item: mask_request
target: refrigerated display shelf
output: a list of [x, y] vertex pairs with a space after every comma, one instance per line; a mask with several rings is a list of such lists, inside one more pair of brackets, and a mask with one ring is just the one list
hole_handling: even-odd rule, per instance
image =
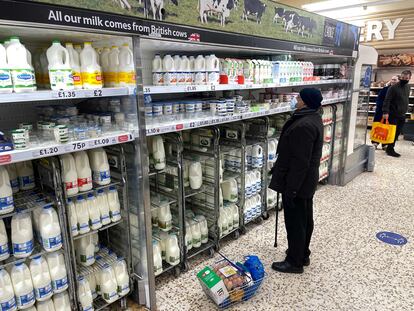
[[181, 85], [159, 86], [144, 86], [143, 88], [144, 94], [165, 94], [178, 93], [201, 92], [219, 91], [230, 90], [249, 90], [253, 89], [274, 88], [283, 88], [301, 86], [319, 85], [336, 84], [343, 84], [351, 82], [347, 79], [333, 79], [331, 80], [307, 81], [290, 83], [286, 84], [271, 83], [255, 84], [230, 84], [208, 85]]
[[185, 198], [189, 198], [198, 194], [201, 194], [205, 192], [206, 190], [206, 189], [205, 185], [202, 185], [200, 189], [193, 189], [189, 188], [185, 189]]
[[163, 268], [162, 272], [161, 272], [157, 275], [155, 276], [157, 277], [167, 272], [172, 270], [173, 269], [178, 268], [179, 264], [175, 265], [171, 265], [166, 262], [163, 259], [162, 264]]
[[109, 306], [122, 299], [125, 299], [125, 296], [122, 296], [117, 299], [114, 301], [110, 303], [106, 302], [101, 296], [98, 296], [97, 298], [93, 300], [93, 303], [94, 311], [98, 311], [103, 310], [109, 307]]
[[121, 184], [121, 182], [119, 181], [114, 181], [116, 182], [111, 182], [107, 185], [98, 185], [94, 183], [92, 189], [87, 191], [80, 192], [80, 190], [78, 193], [71, 195], [67, 195], [67, 198], [75, 198], [80, 195], [87, 195], [87, 194], [96, 192], [101, 189], [106, 189], [112, 186], [117, 186]]
[[14, 150], [0, 153], [0, 165], [5, 164], [9, 164], [17, 162], [30, 160], [74, 152], [108, 146], [132, 141], [134, 139], [134, 135], [129, 132], [114, 132], [95, 138], [91, 138], [83, 140], [73, 141], [66, 144], [59, 144], [55, 142], [46, 143], [27, 148], [28, 149]]
[[[279, 107], [261, 111], [249, 112], [241, 114], [236, 114], [229, 116], [213, 116], [207, 113], [199, 116], [191, 116], [191, 118], [156, 124], [147, 124], [146, 131], [146, 135], [150, 136], [185, 130], [233, 122], [259, 117], [289, 112], [293, 110], [288, 106], [283, 107]], [[341, 97], [339, 98], [335, 98], [324, 100], [321, 105], [327, 105], [346, 101], [349, 97]]]
[[77, 240], [82, 238], [99, 232], [102, 231], [106, 230], [123, 222], [124, 220], [122, 219], [116, 222], [112, 222], [106, 225], [104, 225], [100, 228], [96, 230], [91, 230], [88, 232], [83, 234], [79, 234], [79, 235], [73, 237], [73, 240]]
[[115, 88], [89, 89], [63, 90], [56, 91], [48, 90], [41, 90], [32, 92], [24, 93], [18, 93], [0, 94], [0, 103], [21, 102], [46, 101], [54, 100], [75, 99], [95, 98], [121, 96], [132, 95], [136, 93], [135, 88], [121, 87], [117, 87]]
[[35, 239], [34, 240], [34, 247], [32, 252], [30, 256], [22, 258], [15, 258], [11, 253], [9, 257], [3, 261], [0, 261], [0, 269], [1, 269], [14, 265], [18, 263], [22, 263], [35, 257], [40, 255], [44, 255], [50, 253], [61, 252], [63, 249], [63, 247], [58, 250], [51, 252], [46, 251], [39, 242]]
[[220, 237], [220, 241], [221, 240], [229, 236], [235, 232], [239, 230], [239, 228], [234, 228], [236, 229], [232, 229], [231, 231], [224, 235]]
[[207, 243], [201, 245], [200, 247], [196, 248], [193, 247], [192, 249], [188, 251], [187, 255], [187, 259], [190, 259], [212, 248], [213, 248], [214, 244], [213, 242], [209, 240]]

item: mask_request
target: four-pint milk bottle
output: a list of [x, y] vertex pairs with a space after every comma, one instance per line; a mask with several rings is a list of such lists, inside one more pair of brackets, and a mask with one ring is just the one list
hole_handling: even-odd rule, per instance
[[62, 238], [60, 226], [57, 213], [52, 206], [52, 204], [48, 204], [44, 206], [39, 219], [39, 225], [40, 233], [42, 240], [42, 245], [44, 249], [48, 252], [52, 252], [57, 250], [62, 247]]
[[67, 195], [73, 195], [79, 192], [78, 184], [78, 179], [75, 161], [73, 156], [71, 155], [73, 154], [64, 154], [60, 156], [60, 157], [62, 165], [62, 179]]
[[92, 174], [89, 162], [89, 159], [87, 154], [86, 151], [78, 151], [80, 152], [73, 153], [73, 155], [75, 162], [77, 174], [77, 180], [79, 191], [87, 191], [92, 189]]
[[2, 261], [8, 258], [10, 254], [10, 252], [8, 244], [8, 238], [5, 226], [3, 219], [0, 219], [0, 261]]
[[36, 300], [39, 301], [44, 301], [48, 299], [53, 295], [53, 291], [49, 269], [47, 262], [41, 255], [37, 255], [31, 260], [30, 265], [30, 269]]
[[85, 42], [84, 47], [80, 55], [81, 65], [81, 72], [84, 89], [93, 89], [102, 88], [103, 84], [102, 79], [102, 74], [100, 65], [98, 63], [98, 57], [96, 52], [92, 46], [91, 42]]
[[0, 268], [0, 302], [1, 310], [4, 311], [13, 311], [17, 309], [13, 286], [10, 276], [6, 270], [2, 268]]
[[50, 84], [52, 90], [70, 90], [74, 89], [74, 84], [71, 65], [70, 62], [70, 58], [68, 50], [61, 45], [59, 41], [54, 40], [51, 47], [50, 46], [46, 53], [48, 61], [48, 65]]
[[80, 63], [80, 58], [79, 54], [74, 48], [72, 43], [66, 43], [66, 48], [69, 54], [70, 65], [72, 70], [72, 74], [74, 87], [76, 89], [82, 89], [83, 86], [82, 81]]
[[5, 166], [0, 166], [0, 215], [8, 213], [14, 210], [14, 203], [12, 187], [11, 186], [8, 171]]
[[48, 264], [52, 285], [53, 291], [56, 294], [65, 291], [68, 287], [68, 280], [66, 268], [63, 254], [58, 252], [53, 252], [55, 253], [50, 253], [46, 255], [46, 259]]
[[14, 257], [19, 258], [24, 258], [30, 256], [33, 251], [34, 245], [32, 224], [31, 217], [30, 213], [19, 212], [12, 217], [11, 226], [11, 237], [13, 252]]
[[134, 63], [133, 53], [128, 44], [127, 43], [122, 45], [119, 51], [119, 75], [118, 73], [119, 86], [123, 87], [136, 86], [135, 68]]
[[7, 62], [7, 56], [5, 47], [1, 44], [0, 45], [0, 93], [11, 93], [13, 90], [13, 86], [12, 79], [9, 66]]
[[34, 305], [35, 301], [34, 290], [31, 275], [29, 269], [25, 263], [21, 262], [15, 264], [11, 270], [11, 277], [17, 304], [18, 309], [23, 310], [21, 309], [26, 309]]

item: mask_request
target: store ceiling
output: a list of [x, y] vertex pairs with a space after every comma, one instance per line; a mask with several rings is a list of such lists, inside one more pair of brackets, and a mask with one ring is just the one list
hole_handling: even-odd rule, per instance
[[[406, 10], [414, 7], [414, 0], [346, 0], [348, 1], [340, 0], [327, 0], [323, 1], [319, 0], [278, 0], [277, 2], [300, 8], [304, 5], [313, 4], [317, 6], [316, 10], [313, 12], [337, 19], [343, 20], [347, 20], [351, 18], [355, 18], [357, 16], [363, 17], [368, 15], [388, 12], [402, 10]], [[336, 8], [331, 11], [330, 8]]]

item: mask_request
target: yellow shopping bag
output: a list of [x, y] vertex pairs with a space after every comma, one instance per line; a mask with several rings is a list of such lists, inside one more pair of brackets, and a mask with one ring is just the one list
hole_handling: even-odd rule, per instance
[[389, 124], [388, 120], [387, 118], [385, 124], [383, 119], [382, 118], [380, 122], [375, 122], [372, 124], [372, 128], [370, 134], [371, 141], [372, 141], [383, 144], [389, 144], [394, 142], [394, 140], [396, 132], [396, 125]]

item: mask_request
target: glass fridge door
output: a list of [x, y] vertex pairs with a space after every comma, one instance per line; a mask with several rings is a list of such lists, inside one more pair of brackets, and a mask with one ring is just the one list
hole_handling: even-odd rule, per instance
[[367, 143], [367, 135], [368, 115], [369, 107], [370, 89], [372, 74], [372, 65], [363, 65], [361, 70], [361, 74], [359, 92], [356, 123], [354, 145], [354, 150]]

